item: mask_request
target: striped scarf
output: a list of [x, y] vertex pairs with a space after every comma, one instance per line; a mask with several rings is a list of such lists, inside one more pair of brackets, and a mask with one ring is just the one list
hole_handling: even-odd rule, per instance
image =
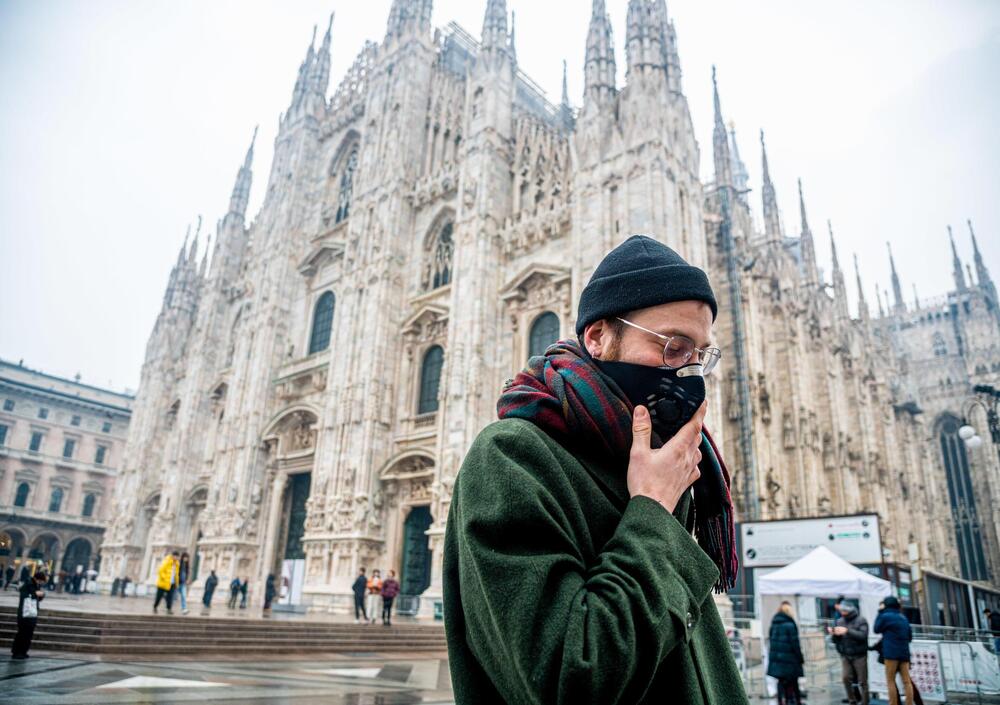
[[[507, 383], [498, 401], [498, 418], [520, 418], [529, 420], [566, 445], [580, 445], [578, 439], [591, 439], [591, 445], [585, 449], [600, 454], [617, 466], [627, 466], [632, 439], [632, 405], [614, 381], [599, 370], [579, 344], [571, 339], [552, 344], [543, 355], [530, 358], [526, 367]], [[714, 591], [721, 593], [734, 587], [738, 564], [729, 473], [709, 432], [703, 428], [701, 446], [702, 460], [699, 467], [702, 477], [709, 483], [714, 478], [722, 481], [716, 496], [724, 497], [723, 501], [713, 500], [714, 506], [707, 506], [711, 493], [700, 492], [696, 482], [694, 496], [695, 536], [700, 546], [718, 567], [721, 574]], [[654, 445], [660, 445], [654, 432]]]

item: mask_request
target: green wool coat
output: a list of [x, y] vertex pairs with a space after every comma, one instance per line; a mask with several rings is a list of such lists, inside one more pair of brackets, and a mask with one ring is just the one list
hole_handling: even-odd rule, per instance
[[625, 469], [604, 467], [576, 457], [528, 420], [507, 419], [491, 424], [477, 437], [456, 479], [446, 530], [443, 564], [445, 626], [456, 705], [710, 704], [748, 703], [712, 593], [719, 571], [689, 533], [690, 496], [686, 494], [673, 515], [649, 497], [628, 498]]

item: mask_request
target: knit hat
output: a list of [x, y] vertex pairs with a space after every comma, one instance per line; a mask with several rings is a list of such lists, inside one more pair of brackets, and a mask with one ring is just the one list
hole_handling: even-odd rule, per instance
[[596, 321], [635, 310], [671, 302], [687, 300], [703, 301], [711, 307], [713, 322], [717, 315], [717, 303], [707, 276], [703, 270], [689, 264], [672, 249], [658, 241], [644, 235], [633, 235], [605, 256], [581, 294], [576, 325], [576, 334], [582, 334], [586, 326]]
[[888, 609], [900, 609], [900, 604], [897, 598], [892, 596], [888, 596], [883, 601], [884, 607]]

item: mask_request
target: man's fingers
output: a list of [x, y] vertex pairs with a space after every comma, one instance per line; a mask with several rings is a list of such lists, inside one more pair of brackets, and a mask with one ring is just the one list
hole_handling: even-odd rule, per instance
[[692, 418], [682, 428], [677, 435], [682, 437], [682, 443], [696, 444], [700, 442], [699, 438], [707, 408], [707, 402], [703, 402]]
[[651, 447], [651, 421], [648, 409], [642, 405], [637, 405], [634, 410], [632, 431], [633, 435], [632, 449], [635, 450], [639, 448], [648, 449]]

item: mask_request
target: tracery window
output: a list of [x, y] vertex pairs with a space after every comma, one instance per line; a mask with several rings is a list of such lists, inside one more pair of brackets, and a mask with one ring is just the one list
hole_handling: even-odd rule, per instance
[[349, 215], [352, 201], [354, 177], [358, 163], [358, 149], [356, 145], [351, 150], [345, 162], [340, 176], [338, 194], [338, 205], [335, 217], [335, 223], [339, 223], [345, 220]]
[[309, 355], [329, 348], [335, 305], [335, 299], [332, 292], [327, 291], [320, 296], [314, 308], [313, 324], [309, 347]]
[[447, 220], [439, 229], [435, 235], [428, 242], [425, 253], [426, 260], [422, 285], [423, 291], [430, 291], [444, 286], [450, 283], [452, 278], [452, 267], [454, 251], [453, 230], [454, 226], [452, 220]]

